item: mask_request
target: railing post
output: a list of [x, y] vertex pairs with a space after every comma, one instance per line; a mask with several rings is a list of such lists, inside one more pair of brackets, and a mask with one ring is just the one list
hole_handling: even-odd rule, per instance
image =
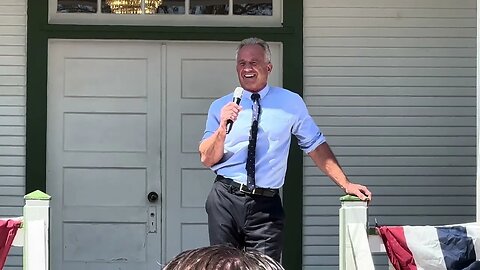
[[346, 195], [340, 198], [341, 203], [341, 207], [339, 211], [339, 257], [339, 270], [349, 270], [356, 269], [355, 261], [351, 243], [349, 240], [347, 224], [352, 223], [358, 223], [365, 224], [365, 231], [367, 228], [367, 204], [365, 201], [361, 201], [358, 197], [350, 195]]
[[24, 196], [25, 201], [24, 212], [24, 218], [23, 223], [25, 236], [23, 251], [23, 270], [48, 270], [49, 264], [49, 209], [51, 196], [38, 190]]

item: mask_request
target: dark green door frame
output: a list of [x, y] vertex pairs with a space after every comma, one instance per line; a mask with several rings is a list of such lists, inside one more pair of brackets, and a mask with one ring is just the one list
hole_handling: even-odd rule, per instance
[[[150, 40], [204, 40], [237, 41], [250, 36], [256, 36], [268, 41], [283, 42], [283, 86], [302, 95], [303, 91], [303, 1], [293, 0], [283, 0], [284, 20], [283, 27], [227, 27], [181, 27], [127, 26], [60, 25], [48, 25], [48, 1], [28, 0], [27, 23], [27, 75], [26, 128], [26, 193], [36, 190], [46, 191], [46, 161], [47, 95], [47, 80], [48, 40], [53, 38], [62, 39], [127, 39]], [[303, 155], [296, 145], [297, 140], [293, 139], [284, 189], [284, 205], [287, 218], [285, 232], [286, 237], [283, 260], [285, 268], [290, 270], [302, 268], [303, 180]]]

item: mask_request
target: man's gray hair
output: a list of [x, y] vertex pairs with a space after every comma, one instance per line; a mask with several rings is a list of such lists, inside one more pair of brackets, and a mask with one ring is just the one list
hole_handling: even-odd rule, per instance
[[238, 54], [241, 48], [248, 45], [258, 45], [262, 47], [265, 53], [265, 59], [267, 63], [270, 63], [271, 61], [271, 52], [268, 43], [261, 39], [256, 37], [249, 37], [251, 38], [247, 38], [241, 41], [237, 49], [236, 53], [236, 57], [238, 60]]

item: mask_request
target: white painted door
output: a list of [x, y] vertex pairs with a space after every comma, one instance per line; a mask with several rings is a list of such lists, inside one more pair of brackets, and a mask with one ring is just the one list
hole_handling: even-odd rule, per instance
[[[166, 185], [165, 201], [168, 206], [165, 210], [165, 223], [166, 258], [171, 258], [183, 250], [210, 244], [208, 238], [207, 219], [204, 207], [206, 198], [211, 188], [215, 176], [210, 170], [203, 167], [199, 161], [198, 144], [203, 134], [208, 108], [213, 100], [231, 92], [239, 86], [235, 66], [235, 54], [237, 43], [225, 42], [201, 42], [197, 43], [183, 43], [171, 44], [167, 45], [166, 62], [166, 89], [166, 109], [167, 113], [166, 122], [166, 168], [165, 187]], [[273, 85], [281, 86], [282, 61], [281, 56], [281, 45], [274, 42], [271, 46], [274, 68], [269, 81]]]
[[150, 203], [146, 196], [151, 190], [161, 195], [160, 162], [160, 123], [161, 50], [158, 44], [111, 41], [71, 41], [53, 40], [49, 45], [48, 86], [47, 163], [47, 192], [52, 195], [51, 252], [52, 270], [136, 270], [159, 269], [161, 234], [161, 208], [158, 202]]
[[[52, 270], [92, 270], [161, 269], [161, 265], [185, 249], [208, 245], [207, 221], [204, 204], [213, 180], [213, 173], [201, 165], [197, 151], [199, 141], [203, 133], [208, 107], [213, 100], [230, 92], [238, 85], [235, 69], [235, 42], [82, 41], [54, 40], [49, 43], [47, 151], [47, 191], [52, 195], [51, 238]], [[275, 66], [269, 82], [274, 85], [281, 85], [281, 44], [272, 44], [272, 60]], [[147, 193], [156, 191], [162, 200], [152, 203], [147, 200]]]

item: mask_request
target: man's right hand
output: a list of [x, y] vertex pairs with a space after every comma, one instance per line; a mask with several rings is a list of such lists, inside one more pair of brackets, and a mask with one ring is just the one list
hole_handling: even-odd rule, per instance
[[234, 102], [229, 102], [221, 109], [220, 118], [220, 126], [225, 129], [226, 129], [226, 125], [228, 120], [230, 120], [234, 123], [236, 121], [239, 113], [242, 109], [242, 107]]

